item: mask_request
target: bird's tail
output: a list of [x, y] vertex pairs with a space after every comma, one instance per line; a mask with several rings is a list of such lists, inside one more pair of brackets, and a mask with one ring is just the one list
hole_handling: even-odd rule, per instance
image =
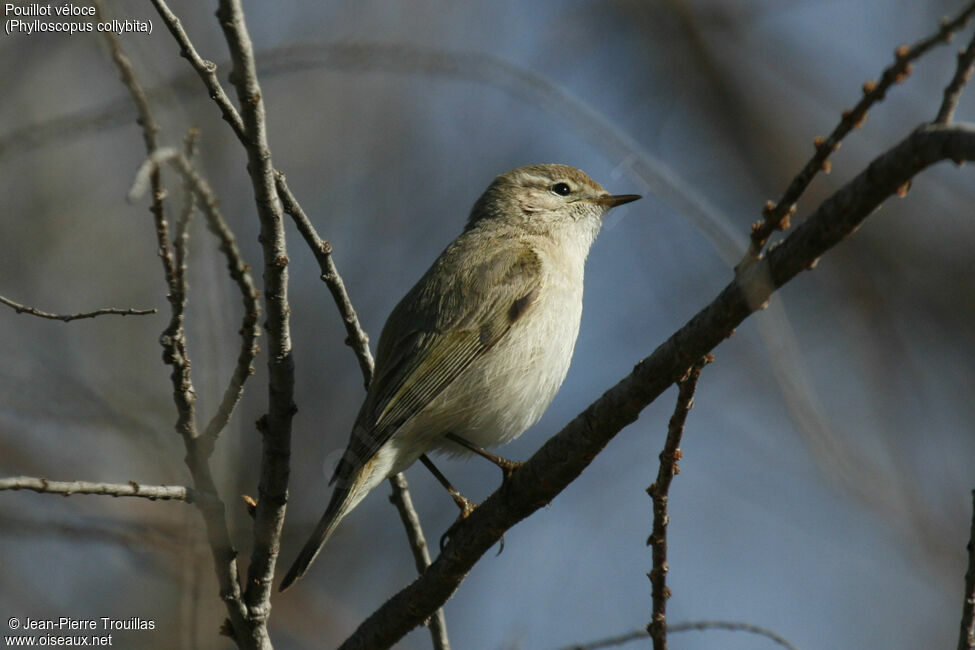
[[306, 543], [280, 585], [279, 591], [284, 591], [296, 580], [304, 575], [319, 553], [324, 544], [332, 534], [343, 517], [355, 507], [368, 490], [363, 490], [360, 482], [356, 481], [348, 485], [336, 485], [326, 510], [312, 535]]

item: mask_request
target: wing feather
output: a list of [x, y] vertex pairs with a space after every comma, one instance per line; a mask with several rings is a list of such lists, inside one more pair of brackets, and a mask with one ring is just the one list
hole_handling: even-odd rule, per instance
[[435, 264], [393, 311], [380, 338], [377, 355], [375, 379], [353, 429], [353, 445], [361, 467], [407, 422], [420, 412], [479, 358], [491, 350], [534, 305], [540, 289], [541, 261], [537, 253], [527, 246], [514, 245], [475, 268], [465, 268], [464, 240], [460, 239], [439, 258]]

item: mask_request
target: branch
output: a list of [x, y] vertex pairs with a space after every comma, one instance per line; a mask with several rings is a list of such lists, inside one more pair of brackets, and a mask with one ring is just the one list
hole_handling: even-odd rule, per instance
[[[677, 633], [691, 631], [721, 630], [746, 632], [762, 636], [789, 650], [798, 650], [798, 648], [779, 635], [765, 628], [745, 623], [724, 621], [702, 621], [698, 622], [688, 622], [667, 626], [667, 633]], [[622, 645], [634, 641], [646, 638], [650, 635], [646, 630], [636, 630], [629, 633], [603, 639], [584, 644], [567, 646], [561, 650], [595, 650]]]
[[223, 118], [231, 127], [237, 136], [242, 142], [246, 141], [245, 127], [239, 114], [221, 85], [216, 73], [218, 67], [214, 62], [204, 59], [199, 55], [182, 26], [180, 19], [172, 12], [164, 0], [151, 0], [172, 35], [180, 47], [180, 55], [187, 60], [198, 74], [208, 91], [210, 96], [220, 109]]
[[348, 295], [343, 281], [332, 259], [332, 247], [330, 243], [321, 239], [307, 216], [288, 187], [284, 173], [279, 171], [275, 174], [277, 190], [285, 211], [292, 217], [300, 233], [316, 258], [320, 268], [322, 278], [332, 295], [341, 316], [347, 332], [345, 343], [351, 347], [358, 360], [366, 388], [371, 384], [374, 362], [369, 347], [369, 339], [359, 323], [358, 317]]
[[934, 123], [946, 124], [952, 121], [954, 112], [960, 100], [962, 89], [971, 78], [975, 64], [975, 33], [967, 47], [958, 53], [958, 62], [954, 76], [945, 89], [943, 101]]
[[[203, 517], [222, 599], [225, 603], [233, 629], [243, 632], [249, 629], [247, 611], [243, 604], [236, 560], [237, 554], [231, 541], [225, 515], [225, 507], [220, 497], [208, 462], [212, 449], [212, 438], [206, 437], [201, 445], [195, 421], [195, 394], [190, 373], [190, 363], [186, 349], [184, 318], [186, 302], [186, 284], [184, 271], [185, 249], [185, 230], [180, 233], [178, 265], [168, 238], [168, 225], [162, 202], [165, 195], [161, 180], [161, 171], [157, 163], [147, 172], [152, 189], [152, 211], [155, 223], [159, 254], [162, 260], [171, 304], [171, 320], [160, 339], [164, 363], [172, 366], [171, 379], [178, 416], [176, 430], [181, 435], [187, 452], [185, 460], [195, 485], [195, 502]], [[137, 106], [148, 156], [152, 158], [157, 152], [156, 134], [158, 129], [152, 117], [146, 97], [116, 39], [106, 32], [113, 58]], [[187, 213], [180, 226], [184, 228], [190, 217]]]
[[287, 255], [282, 209], [275, 186], [274, 170], [267, 138], [265, 108], [256, 70], [254, 55], [240, 0], [220, 0], [217, 17], [229, 48], [233, 67], [230, 78], [235, 87], [243, 125], [243, 140], [260, 224], [260, 240], [263, 250], [265, 303], [267, 316], [269, 385], [268, 412], [260, 421], [263, 443], [258, 503], [254, 519], [254, 544], [248, 569], [245, 599], [250, 619], [255, 625], [251, 627], [252, 641], [269, 647], [266, 624], [270, 611], [270, 599], [275, 564], [278, 554], [287, 501], [292, 422], [296, 407], [293, 400], [294, 374], [289, 318]]
[[975, 12], [975, 2], [972, 2], [955, 17], [949, 20], [942, 20], [936, 33], [909, 46], [901, 45], [895, 49], [895, 62], [884, 70], [879, 81], [867, 81], [862, 88], [864, 97], [851, 109], [843, 112], [841, 120], [827, 138], [817, 137], [814, 142], [816, 151], [776, 203], [768, 201], [763, 210], [763, 220], [753, 223], [749, 247], [745, 255], [735, 268], [737, 274], [760, 259], [762, 250], [775, 230], [787, 230], [790, 225], [790, 219], [795, 211], [796, 203], [820, 170], [828, 173], [830, 167], [829, 156], [838, 149], [843, 138], [852, 130], [861, 126], [866, 119], [867, 112], [872, 105], [883, 100], [889, 88], [896, 83], [902, 83], [911, 72], [911, 63], [939, 44], [948, 43], [955, 32], [963, 27]]
[[137, 309], [105, 308], [92, 311], [67, 315], [45, 312], [38, 309], [20, 304], [4, 297], [0, 295], [0, 303], [4, 304], [14, 309], [18, 314], [23, 313], [27, 313], [38, 317], [65, 322], [82, 319], [91, 318], [103, 315], [118, 315], [122, 316], [135, 315], [146, 315], [158, 313], [158, 309]]
[[124, 484], [120, 484], [80, 481], [63, 482], [34, 477], [21, 476], [17, 477], [0, 478], [0, 490], [30, 490], [41, 493], [60, 494], [66, 496], [77, 494], [106, 495], [116, 497], [139, 497], [151, 500], [177, 500], [191, 503], [193, 499], [193, 490], [182, 486], [145, 485], [132, 481]]
[[653, 641], [654, 650], [667, 650], [666, 602], [672, 592], [666, 587], [667, 559], [667, 540], [666, 533], [669, 522], [668, 506], [669, 488], [673, 477], [680, 471], [677, 462], [681, 457], [680, 444], [687, 415], [692, 407], [697, 383], [704, 365], [714, 361], [710, 353], [694, 364], [678, 382], [679, 392], [675, 409], [668, 426], [668, 432], [663, 450], [659, 454], [659, 467], [656, 481], [646, 489], [653, 502], [653, 527], [647, 545], [652, 547], [652, 570], [648, 575], [652, 583], [652, 615], [647, 630]]
[[[144, 162], [137, 173], [128, 197], [131, 201], [137, 200], [145, 191], [147, 178], [163, 164], [169, 163], [182, 175], [188, 191], [199, 200], [209, 230], [219, 240], [219, 249], [227, 259], [229, 273], [241, 292], [244, 314], [240, 330], [242, 343], [235, 368], [219, 405], [202, 435], [212, 443], [223, 429], [242, 395], [244, 383], [254, 372], [252, 363], [259, 351], [256, 342], [260, 335], [258, 293], [250, 273], [250, 266], [244, 261], [235, 237], [219, 207], [219, 201], [208, 183], [193, 166], [185, 155], [172, 148], [165, 148], [157, 151]], [[185, 264], [186, 228], [189, 213], [185, 212], [177, 224], [175, 277], [175, 295], [181, 303], [185, 301]], [[183, 305], [179, 311], [182, 318]]]
[[551, 501], [585, 469], [591, 461], [622, 428], [637, 419], [641, 411], [677, 379], [688, 366], [721, 343], [749, 315], [762, 307], [773, 291], [816, 263], [820, 256], [852, 233], [879, 204], [925, 167], [942, 160], [975, 160], [975, 125], [922, 126], [894, 148], [875, 159], [868, 168], [826, 200], [797, 230], [750, 268], [736, 277], [714, 300], [634, 368], [632, 372], [556, 434], [455, 530], [448, 545], [425, 573], [375, 611], [342, 646], [342, 650], [389, 647], [438, 608], [452, 595], [477, 560], [502, 537], [504, 532]]
[[[373, 360], [368, 345], [368, 337], [362, 329], [341, 278], [331, 258], [331, 245], [321, 239], [288, 187], [283, 173], [272, 170], [269, 151], [264, 155], [257, 142], [258, 157], [274, 175], [277, 194], [319, 262], [323, 278], [333, 295], [349, 335], [347, 341], [355, 352], [367, 387], [372, 380]], [[260, 572], [262, 581], [272, 576], [286, 500], [288, 461], [290, 454], [290, 419], [286, 439], [278, 437], [277, 449], [268, 449], [268, 425], [266, 417], [259, 422], [265, 441], [265, 452], [262, 463], [261, 498], [259, 505], [266, 502], [264, 491], [266, 468], [275, 468], [278, 506], [263, 524], [255, 512], [255, 530], [271, 528], [266, 534], [267, 545], [255, 545], [249, 575]], [[250, 123], [246, 126], [220, 85], [215, 73], [216, 65], [200, 57], [182, 28], [179, 20], [169, 9], [164, 0], [153, 0], [157, 9], [181, 47], [181, 52], [191, 63], [220, 107], [224, 117], [250, 154], [256, 144], [249, 139]], [[239, 98], [244, 106], [249, 106], [245, 96], [262, 111], [253, 54], [239, 7], [230, 2], [222, 4], [218, 13], [231, 49]], [[423, 535], [418, 518], [407, 511], [405, 504], [410, 497], [406, 480], [401, 474], [390, 480], [395, 492], [405, 497], [396, 502], [410, 539], [422, 539]], [[265, 618], [269, 609], [269, 582], [254, 589], [250, 610], [258, 619]], [[447, 648], [445, 625], [442, 611], [438, 611], [431, 626], [434, 644], [443, 643]], [[269, 256], [264, 231], [265, 221], [263, 217], [261, 241], [265, 244], [265, 281], [267, 277]], [[263, 112], [258, 116], [249, 116], [263, 129]], [[254, 168], [250, 165], [256, 193], [260, 196], [259, 182], [254, 179]], [[273, 258], [286, 264], [288, 258], [283, 254]], [[272, 368], [272, 411], [275, 392]], [[280, 236], [283, 251], [284, 234], [282, 229]], [[251, 579], [250, 585], [260, 584], [258, 580]], [[289, 385], [293, 386], [293, 368]], [[265, 550], [273, 547], [273, 556]], [[235, 73], [244, 70], [243, 76]]]
[[[138, 112], [137, 123], [141, 128], [147, 154], [152, 154], [158, 147], [157, 135], [160, 129], [153, 117], [149, 107], [147, 96], [136, 77], [129, 60], [122, 51], [121, 47], [114, 33], [107, 31], [103, 33], [110, 50], [111, 56], [121, 76], [123, 82], [130, 94]], [[163, 265], [165, 277], [171, 291], [175, 273], [175, 263], [168, 235], [168, 225], [163, 202], [166, 196], [159, 170], [155, 170], [151, 176], [152, 198], [150, 209], [154, 220], [159, 256]], [[97, 21], [104, 21], [103, 8], [100, 0], [93, 0]]]
[[975, 646], [975, 489], [972, 493], [973, 501], [973, 512], [969, 540], [966, 547], [968, 552], [968, 566], [965, 576], [965, 589], [961, 622], [961, 628], [958, 646], [958, 650], [972, 650]]
[[[389, 479], [393, 489], [389, 501], [395, 505], [403, 523], [413, 555], [418, 574], [422, 574], [432, 564], [428, 548], [419, 518], [413, 506], [407, 482], [403, 474], [399, 473]], [[424, 623], [429, 627], [434, 650], [450, 650], [450, 645], [446, 627], [446, 619], [442, 608], [438, 608], [432, 617]]]

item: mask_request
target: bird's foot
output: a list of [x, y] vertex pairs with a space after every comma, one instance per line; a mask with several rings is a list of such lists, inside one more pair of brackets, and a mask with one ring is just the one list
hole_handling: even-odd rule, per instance
[[460, 510], [458, 517], [444, 533], [439, 540], [440, 551], [442, 552], [451, 538], [458, 528], [474, 511], [479, 505], [465, 497], [455, 490], [450, 493]]

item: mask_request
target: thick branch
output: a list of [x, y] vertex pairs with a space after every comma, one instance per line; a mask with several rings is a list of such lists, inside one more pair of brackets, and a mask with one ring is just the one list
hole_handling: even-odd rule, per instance
[[764, 258], [734, 279], [715, 299], [635, 367], [633, 371], [554, 436], [458, 527], [446, 548], [426, 572], [373, 613], [342, 646], [342, 650], [389, 647], [438, 608], [452, 595], [477, 560], [511, 527], [551, 501], [588, 466], [591, 461], [622, 428], [637, 419], [641, 411], [677, 379], [689, 365], [724, 341], [748, 315], [762, 306], [775, 289], [816, 264], [820, 256], [852, 233], [871, 212], [922, 169], [941, 160], [975, 160], [975, 127], [968, 125], [921, 127], [891, 150], [875, 159], [868, 168], [829, 198], [779, 246], [771, 250]]
[[248, 569], [245, 598], [250, 618], [257, 623], [253, 630], [255, 641], [270, 646], [265, 623], [270, 611], [270, 597], [275, 563], [278, 555], [287, 501], [292, 419], [296, 409], [293, 399], [294, 385], [294, 368], [290, 335], [288, 291], [288, 261], [282, 210], [276, 191], [273, 166], [267, 138], [265, 108], [256, 70], [254, 55], [240, 0], [220, 0], [217, 16], [229, 48], [233, 66], [231, 80], [235, 87], [244, 129], [243, 139], [248, 158], [248, 166], [260, 223], [260, 238], [264, 260], [264, 293], [267, 317], [269, 385], [268, 413], [260, 420], [263, 444], [258, 504], [255, 512], [254, 545]]
[[45, 478], [20, 476], [16, 477], [0, 478], [0, 490], [30, 490], [41, 493], [60, 494], [66, 496], [78, 494], [136, 497], [146, 498], [152, 500], [175, 500], [192, 502], [192, 490], [183, 486], [145, 485], [132, 481], [122, 484], [81, 481], [51, 481]]

